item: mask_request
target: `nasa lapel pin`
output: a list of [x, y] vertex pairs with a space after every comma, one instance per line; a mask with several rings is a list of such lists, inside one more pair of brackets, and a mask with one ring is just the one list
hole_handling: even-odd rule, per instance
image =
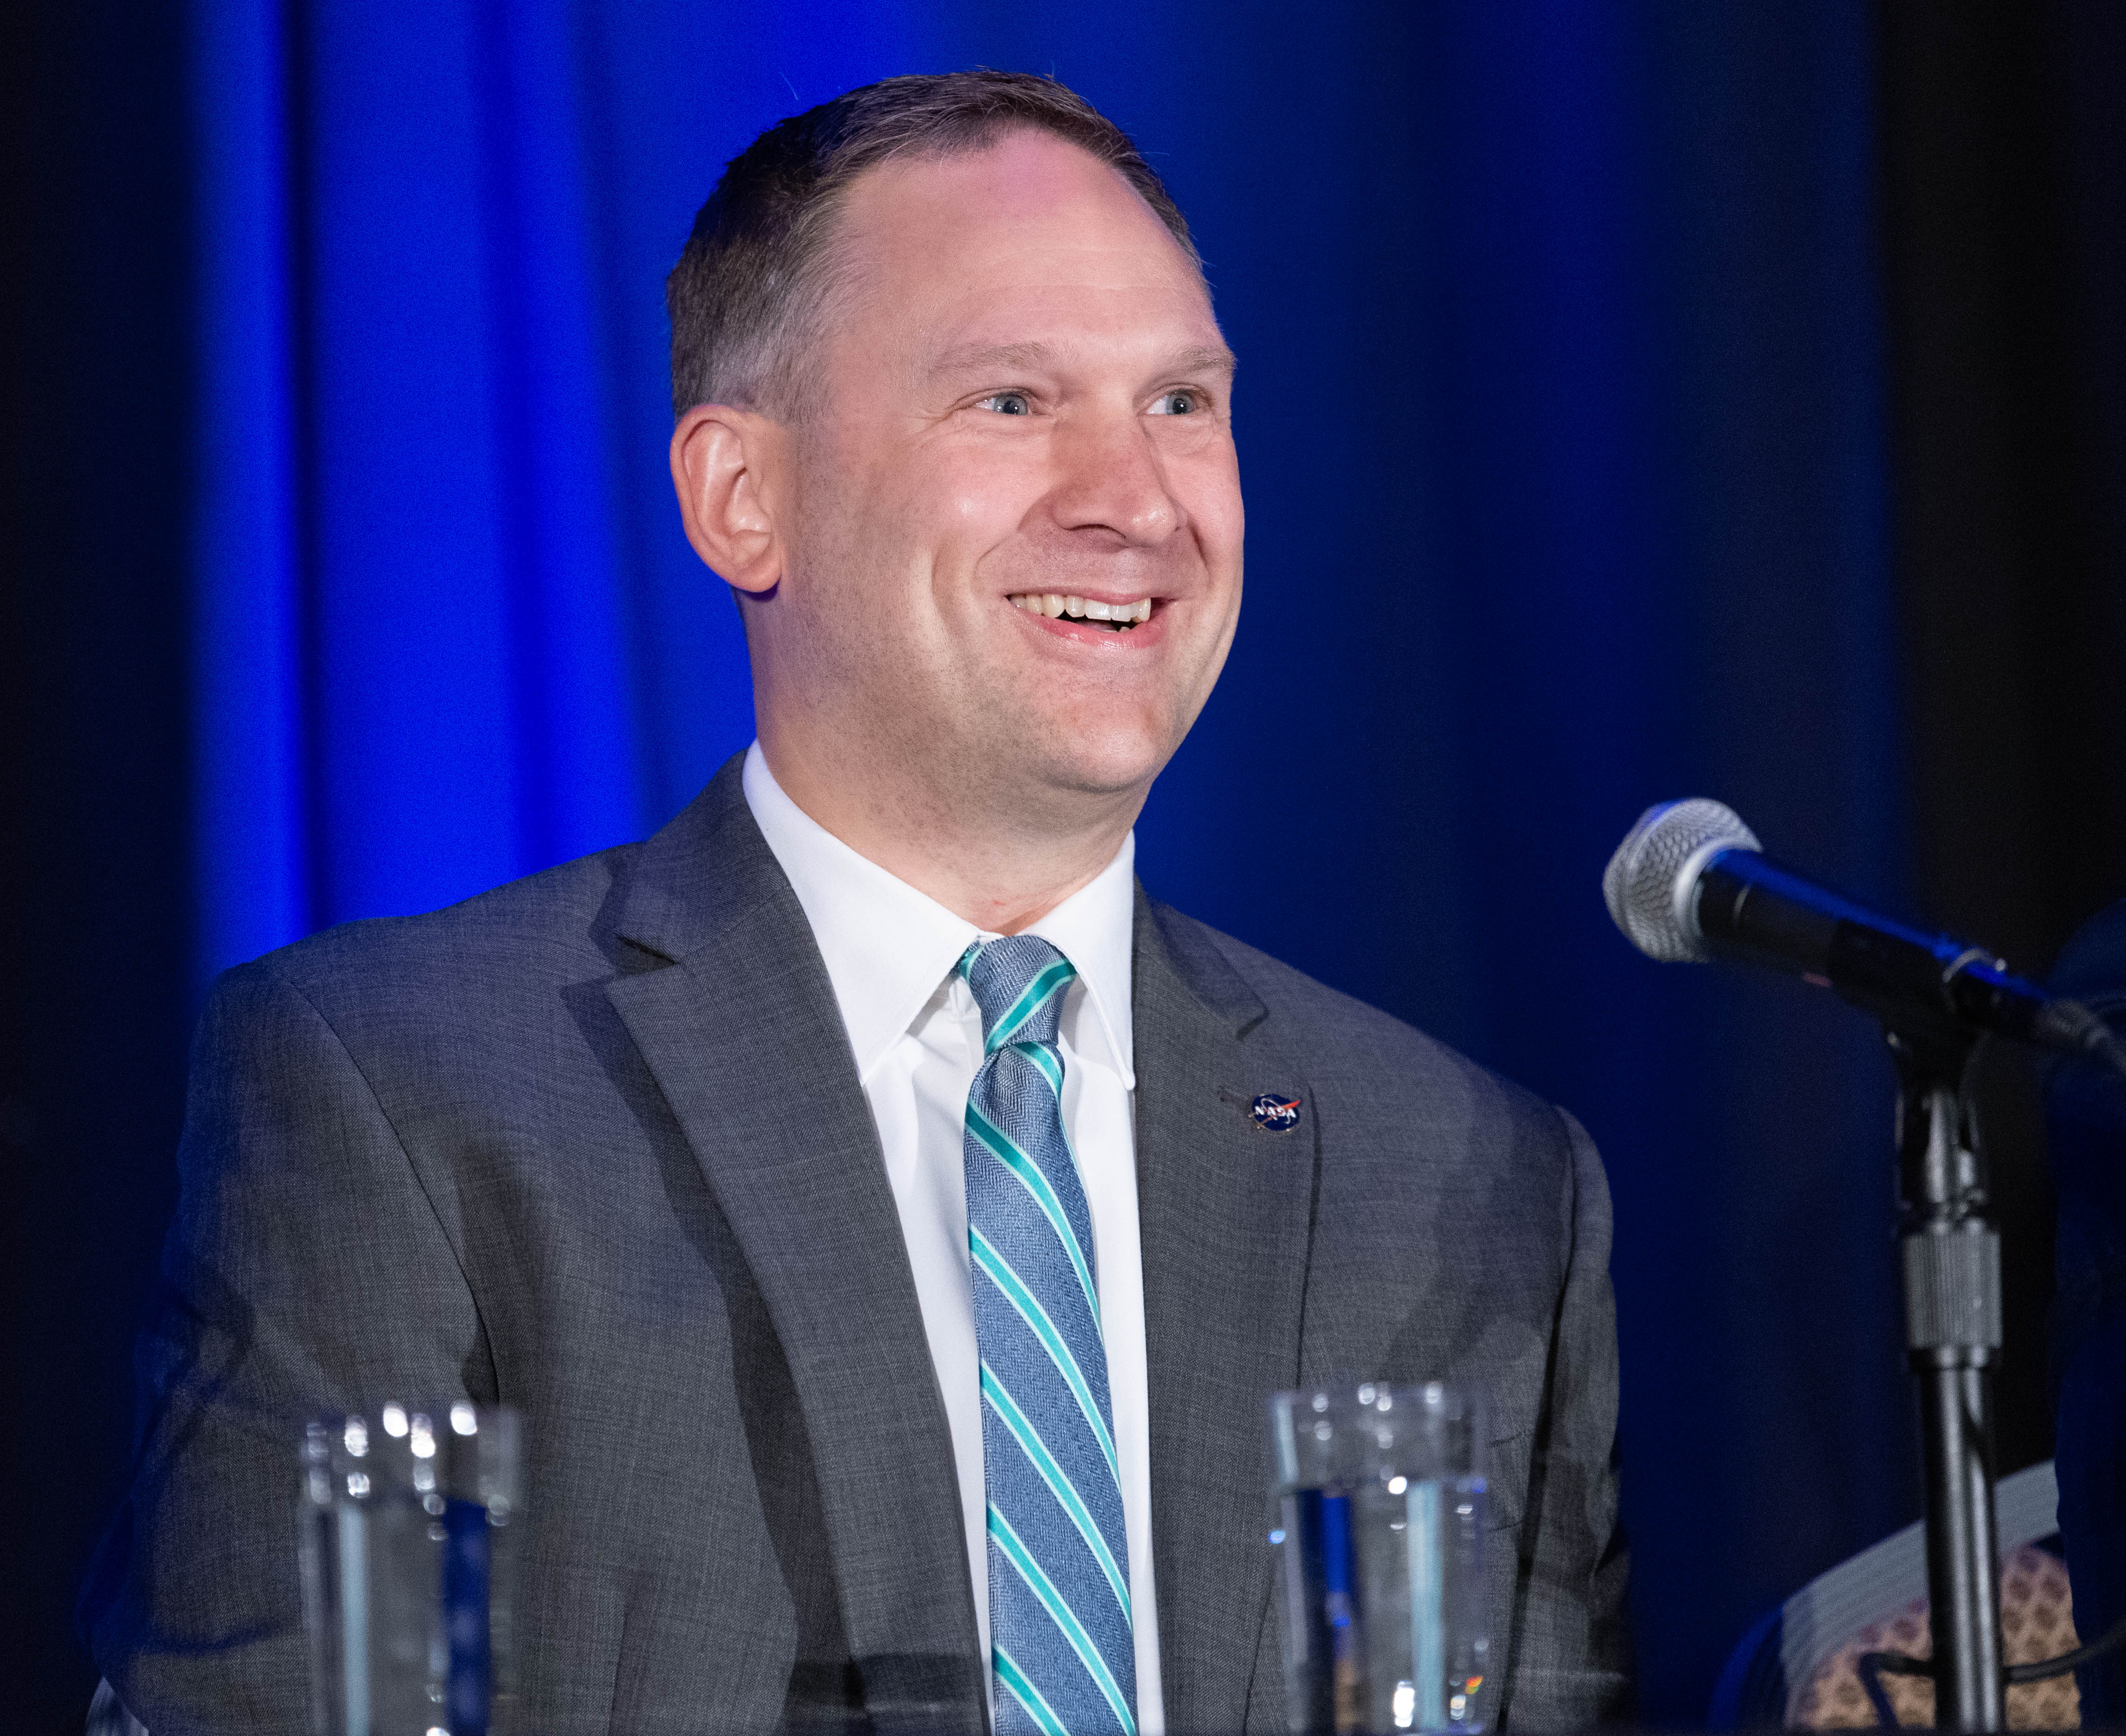
[[1302, 1100], [1296, 1096], [1287, 1097], [1281, 1093], [1264, 1093], [1255, 1096], [1248, 1105], [1248, 1112], [1255, 1127], [1267, 1133], [1281, 1134], [1290, 1132], [1297, 1124]]

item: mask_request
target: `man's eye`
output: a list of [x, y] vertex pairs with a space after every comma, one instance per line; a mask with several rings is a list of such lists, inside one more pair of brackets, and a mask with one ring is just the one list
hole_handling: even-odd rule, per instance
[[1021, 393], [1011, 392], [993, 394], [979, 401], [976, 407], [1007, 416], [1025, 416], [1031, 414], [1031, 407], [1027, 395]]
[[1174, 390], [1163, 394], [1154, 402], [1150, 413], [1165, 415], [1185, 415], [1197, 413], [1201, 408], [1198, 394], [1190, 390]]

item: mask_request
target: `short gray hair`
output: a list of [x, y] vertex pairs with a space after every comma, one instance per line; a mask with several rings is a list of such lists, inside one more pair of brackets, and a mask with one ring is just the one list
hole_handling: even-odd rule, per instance
[[794, 417], [809, 405], [817, 388], [815, 334], [834, 276], [829, 239], [849, 186], [864, 172], [895, 157], [959, 155], [987, 148], [1010, 132], [1041, 130], [1077, 146], [1113, 169], [1148, 204], [1199, 272], [1202, 266], [1186, 222], [1161, 182], [1124, 133], [1061, 83], [1037, 76], [980, 69], [947, 74], [899, 77], [858, 88], [769, 128], [727, 165], [666, 282], [674, 415], [711, 401]]

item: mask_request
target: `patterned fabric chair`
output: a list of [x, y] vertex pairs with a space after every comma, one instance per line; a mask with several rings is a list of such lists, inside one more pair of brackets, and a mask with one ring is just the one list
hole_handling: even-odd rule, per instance
[[[1916, 1523], [1813, 1580], [1753, 1629], [1733, 1653], [1714, 1696], [1708, 1721], [1716, 1730], [1772, 1727], [1822, 1729], [1873, 1727], [1878, 1721], [1857, 1674], [1856, 1662], [1861, 1653], [1878, 1649], [1924, 1658], [1930, 1653], [1923, 1526]], [[2002, 1567], [2001, 1610], [2005, 1662], [2014, 1665], [2055, 1657], [2077, 1645], [2066, 1567], [2055, 1551], [2057, 1488], [2048, 1461], [2001, 1480], [1996, 1490], [1996, 1521]], [[2006, 1705], [2010, 1728], [2058, 1730], [2080, 1728], [2075, 1678], [2068, 1675], [2007, 1689]], [[1932, 1725], [1934, 1687], [1922, 1678], [1884, 1675], [1881, 1681], [1902, 1725]]]

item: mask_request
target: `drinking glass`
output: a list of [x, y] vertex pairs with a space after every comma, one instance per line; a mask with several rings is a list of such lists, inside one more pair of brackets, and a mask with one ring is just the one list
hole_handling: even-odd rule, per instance
[[312, 1659], [312, 1723], [316, 1736], [483, 1736], [512, 1693], [513, 1589], [522, 1511], [518, 1424], [515, 1413], [459, 1401], [434, 1407], [386, 1403], [373, 1415], [340, 1415], [309, 1423], [303, 1441], [301, 1562], [305, 1620]]
[[1282, 1526], [1271, 1536], [1281, 1550], [1289, 1725], [1295, 1736], [1384, 1736], [1391, 1731], [1483, 1732], [1489, 1722], [1488, 1621], [1483, 1557], [1486, 1508], [1482, 1402], [1476, 1394], [1438, 1383], [1410, 1386], [1368, 1383], [1277, 1394], [1271, 1402], [1270, 1421]]

